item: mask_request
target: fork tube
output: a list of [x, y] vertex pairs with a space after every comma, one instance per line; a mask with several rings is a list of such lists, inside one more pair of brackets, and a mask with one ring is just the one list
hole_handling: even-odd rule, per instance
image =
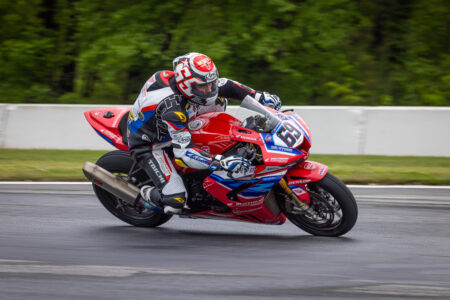
[[282, 178], [279, 183], [280, 185], [290, 198], [294, 200], [298, 205], [300, 209], [304, 210], [308, 210], [309, 208], [309, 206], [305, 203], [301, 201], [298, 197], [292, 190], [288, 185], [285, 179], [286, 178]]

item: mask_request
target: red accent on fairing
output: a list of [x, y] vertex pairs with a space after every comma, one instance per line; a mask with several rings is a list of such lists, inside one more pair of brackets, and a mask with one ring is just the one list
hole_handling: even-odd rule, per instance
[[317, 162], [311, 161], [305, 161], [302, 163], [291, 168], [286, 175], [287, 183], [291, 189], [295, 189], [295, 187], [299, 187], [303, 189], [305, 193], [298, 196], [302, 202], [309, 203], [310, 201], [310, 196], [308, 192], [306, 192], [306, 185], [307, 183], [314, 182], [321, 180], [326, 174], [328, 170], [327, 166]]
[[[84, 114], [89, 124], [100, 134], [112, 141], [114, 146], [121, 150], [128, 151], [128, 145], [124, 144], [122, 140], [122, 135], [119, 130], [119, 124], [122, 117], [130, 111], [130, 107], [122, 108], [114, 107], [112, 108], [103, 108], [95, 109], [84, 112]], [[107, 112], [111, 112], [115, 115], [110, 118], [105, 118], [104, 115]]]
[[296, 166], [289, 170], [286, 176], [288, 180], [288, 184], [297, 180], [301, 179], [310, 180], [309, 182], [313, 182], [321, 180], [326, 174], [329, 168], [325, 165], [317, 162], [311, 161], [305, 161], [300, 164]]
[[203, 186], [205, 190], [232, 210], [232, 213], [219, 213], [212, 211], [205, 211], [193, 214], [191, 216], [210, 218], [225, 218], [257, 223], [274, 224], [282, 224], [286, 221], [286, 217], [281, 213], [277, 216], [272, 213], [267, 207], [264, 202], [264, 196], [255, 197], [250, 199], [239, 197], [240, 202], [230, 200], [227, 195], [231, 191], [227, 187], [223, 186], [211, 177], [206, 177], [203, 183]]
[[195, 145], [200, 148], [207, 147], [209, 152], [213, 154], [221, 154], [236, 144], [232, 136], [232, 127], [240, 125], [241, 121], [225, 113], [219, 112], [215, 112], [213, 113], [207, 113], [199, 116], [194, 120], [198, 120], [203, 123], [201, 127], [196, 129], [191, 129], [192, 140]]

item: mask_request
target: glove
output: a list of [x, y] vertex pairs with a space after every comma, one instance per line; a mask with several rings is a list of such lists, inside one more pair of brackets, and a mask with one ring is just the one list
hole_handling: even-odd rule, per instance
[[263, 92], [260, 97], [259, 100], [259, 102], [265, 106], [272, 108], [278, 111], [281, 107], [282, 104], [280, 99], [277, 95], [268, 93], [267, 92]]
[[216, 155], [210, 165], [209, 170], [214, 171], [220, 168], [221, 168], [229, 172], [235, 173], [242, 172], [248, 172], [250, 168], [250, 162], [246, 159], [242, 157], [237, 155], [233, 155], [225, 158], [221, 155]]

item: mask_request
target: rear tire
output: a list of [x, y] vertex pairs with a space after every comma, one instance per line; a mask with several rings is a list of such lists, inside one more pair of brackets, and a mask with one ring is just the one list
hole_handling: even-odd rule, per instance
[[284, 201], [281, 206], [284, 213], [289, 220], [298, 227], [307, 232], [319, 236], [340, 236], [346, 233], [352, 229], [356, 222], [358, 213], [357, 205], [354, 196], [344, 183], [328, 172], [325, 177], [319, 181], [307, 185], [311, 201], [309, 205], [313, 210], [314, 214], [310, 215], [303, 213], [290, 213], [286, 211]]
[[[138, 212], [133, 205], [131, 205], [98, 186], [93, 184], [94, 191], [102, 205], [111, 213], [119, 219], [129, 224], [140, 227], [155, 227], [161, 225], [169, 220], [173, 216], [151, 211], [142, 212]], [[115, 151], [109, 152], [100, 157], [96, 163], [99, 166], [116, 175], [120, 176], [127, 181], [129, 172], [132, 166], [133, 162], [128, 152], [116, 150]], [[136, 177], [136, 186], [145, 179], [146, 174], [141, 174]]]

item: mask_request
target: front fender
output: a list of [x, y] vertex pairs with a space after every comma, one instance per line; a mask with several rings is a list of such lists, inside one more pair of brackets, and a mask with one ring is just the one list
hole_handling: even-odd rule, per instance
[[304, 162], [290, 169], [286, 174], [287, 180], [288, 185], [296, 186], [305, 184], [311, 182], [319, 181], [325, 176], [328, 170], [327, 166], [317, 162], [311, 161], [304, 161]]
[[306, 184], [311, 182], [315, 182], [321, 180], [326, 174], [328, 170], [328, 166], [312, 161], [306, 161], [290, 169], [285, 176], [287, 184], [292, 191], [297, 195], [302, 202], [306, 203], [310, 203], [310, 198], [309, 193], [306, 188]]

